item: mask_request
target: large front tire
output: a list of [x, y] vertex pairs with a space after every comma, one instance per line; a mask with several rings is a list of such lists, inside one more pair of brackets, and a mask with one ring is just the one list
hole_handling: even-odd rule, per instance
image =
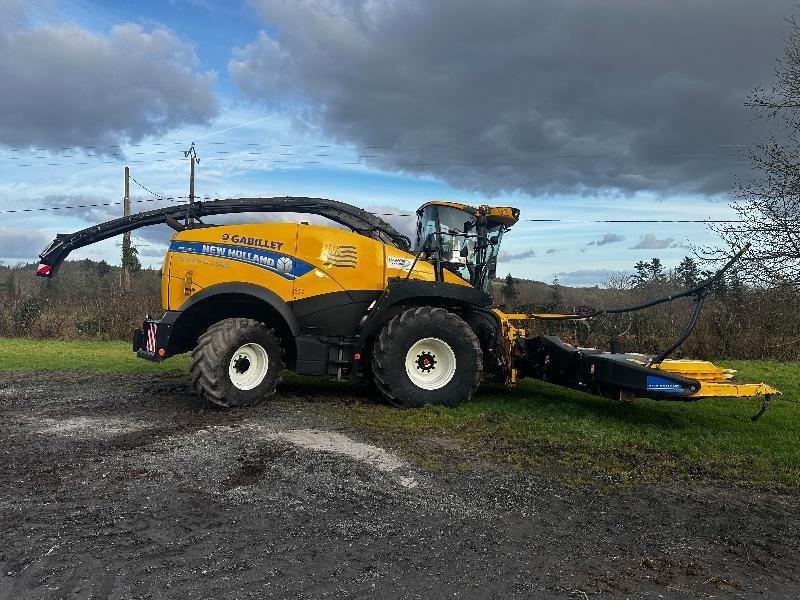
[[193, 389], [197, 395], [216, 405], [226, 407], [240, 407], [253, 405], [265, 400], [274, 394], [283, 366], [281, 344], [273, 331], [257, 321], [241, 318], [233, 318], [223, 320], [211, 326], [198, 340], [198, 345], [192, 353], [193, 361], [191, 369]]
[[372, 356], [373, 378], [376, 386], [389, 403], [399, 407], [416, 407], [428, 404], [454, 406], [469, 399], [480, 383], [482, 368], [482, 353], [478, 339], [470, 327], [460, 317], [441, 308], [427, 307], [417, 307], [406, 311], [395, 317], [384, 326], [374, 345]]

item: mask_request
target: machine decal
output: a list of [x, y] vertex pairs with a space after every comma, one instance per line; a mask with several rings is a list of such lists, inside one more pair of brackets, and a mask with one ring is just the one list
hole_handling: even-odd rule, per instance
[[387, 256], [386, 262], [386, 266], [389, 268], [399, 269], [405, 271], [410, 270], [415, 260], [409, 258], [401, 257], [395, 257]]
[[230, 242], [233, 244], [247, 246], [253, 246], [261, 248], [280, 251], [284, 243], [281, 241], [270, 241], [255, 237], [242, 236], [235, 234], [231, 235], [225, 232], [221, 237], [223, 242]]
[[147, 329], [147, 334], [146, 349], [148, 353], [154, 354], [156, 353], [157, 335], [157, 323], [151, 321]]
[[656, 391], [662, 393], [681, 393], [685, 390], [682, 384], [657, 376], [649, 375], [647, 377], [646, 386], [648, 391]]
[[322, 256], [322, 260], [325, 266], [330, 267], [336, 267], [355, 268], [357, 264], [357, 247], [353, 245], [336, 245], [326, 244], [323, 250]]
[[188, 254], [210, 256], [241, 262], [269, 270], [287, 279], [295, 279], [309, 273], [314, 268], [311, 264], [296, 258], [274, 252], [223, 244], [193, 242], [173, 241], [170, 245], [169, 251]]

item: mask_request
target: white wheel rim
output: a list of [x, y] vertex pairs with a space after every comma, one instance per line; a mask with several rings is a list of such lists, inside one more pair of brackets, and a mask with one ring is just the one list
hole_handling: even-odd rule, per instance
[[250, 390], [258, 386], [265, 378], [268, 370], [269, 362], [268, 355], [264, 347], [256, 343], [248, 343], [241, 346], [234, 352], [229, 365], [229, 377], [233, 385], [240, 390]]
[[405, 360], [406, 371], [412, 383], [423, 390], [435, 390], [446, 386], [452, 379], [456, 370], [456, 359], [455, 354], [451, 347], [441, 339], [431, 337], [421, 339], [411, 346], [407, 353]]

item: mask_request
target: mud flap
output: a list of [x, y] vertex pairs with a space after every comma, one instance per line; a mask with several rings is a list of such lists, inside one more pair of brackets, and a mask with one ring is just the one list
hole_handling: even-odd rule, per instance
[[140, 358], [156, 362], [159, 362], [172, 355], [166, 351], [169, 348], [170, 336], [173, 324], [161, 321], [151, 320], [145, 320], [141, 329], [134, 330], [133, 335], [133, 349]]

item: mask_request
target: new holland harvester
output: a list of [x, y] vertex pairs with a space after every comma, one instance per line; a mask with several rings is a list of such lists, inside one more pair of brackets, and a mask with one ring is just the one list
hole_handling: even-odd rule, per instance
[[[507, 314], [493, 307], [489, 290], [502, 237], [519, 219], [518, 208], [471, 206], [447, 202], [428, 202], [418, 209], [414, 243], [376, 215], [342, 202], [313, 198], [279, 197], [226, 199], [174, 206], [124, 217], [58, 237], [42, 252], [38, 275], [51, 278], [70, 251], [144, 226], [165, 223], [176, 230], [164, 260], [161, 292], [164, 314], [160, 319], [147, 319], [133, 337], [133, 350], [143, 359], [158, 361], [192, 351], [192, 384], [196, 393], [215, 404], [228, 407], [250, 405], [272, 396], [284, 367], [300, 374], [370, 379], [388, 402], [403, 408], [432, 404], [454, 406], [469, 399], [482, 381], [513, 383], [526, 376], [621, 401], [637, 397], [689, 401], [714, 396], [737, 397], [763, 396], [762, 413], [770, 396], [779, 392], [768, 385], [735, 382], [732, 371], [701, 360], [672, 360], [668, 358], [690, 334], [707, 293], [746, 248], [697, 288], [641, 305], [582, 314]], [[680, 297], [692, 297], [696, 304], [684, 332], [657, 356], [574, 347], [555, 336], [533, 335], [520, 326], [539, 319], [588, 320], [603, 314], [639, 310]], [[214, 215], [257, 212], [286, 212], [322, 215], [347, 229], [303, 223], [265, 223], [214, 225], [201, 221]]]

